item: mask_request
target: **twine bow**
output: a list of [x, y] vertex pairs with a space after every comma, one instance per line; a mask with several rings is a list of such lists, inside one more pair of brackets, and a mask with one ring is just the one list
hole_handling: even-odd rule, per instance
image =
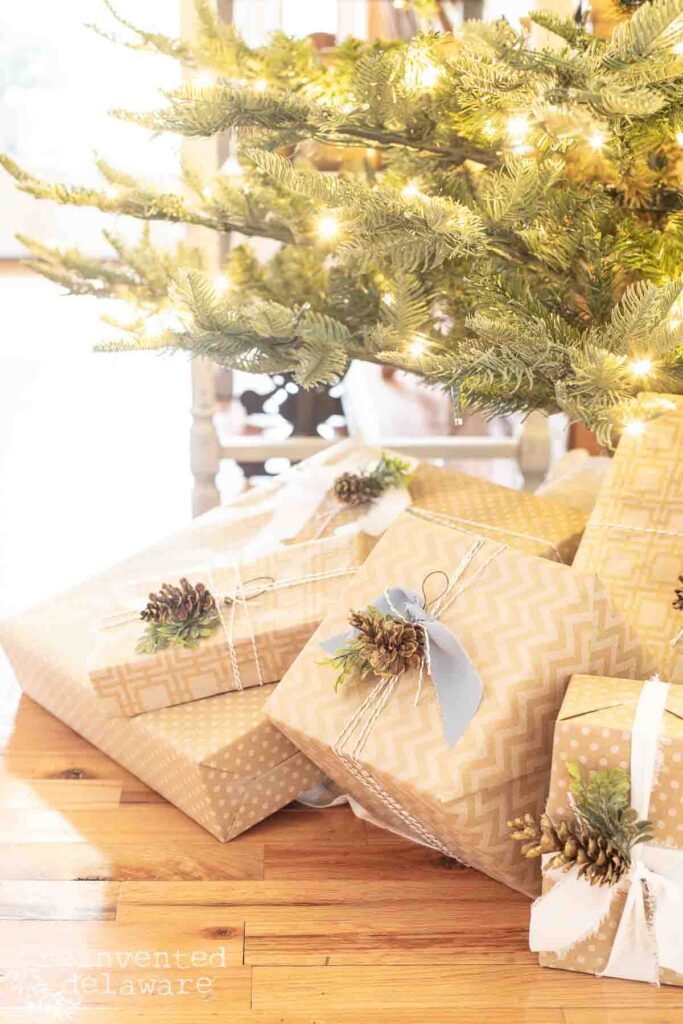
[[[634, 848], [631, 868], [618, 884], [609, 888], [590, 885], [585, 879], [578, 877], [576, 867], [567, 873], [549, 871], [550, 877], [557, 880], [551, 889], [534, 903], [531, 914], [530, 947], [533, 951], [552, 952], [560, 956], [596, 932], [610, 912], [617, 893], [626, 891], [626, 900], [606, 967], [601, 973], [608, 976], [658, 983], [660, 966], [683, 974], [683, 851], [647, 843]], [[638, 702], [632, 732], [631, 761], [631, 800], [640, 817], [647, 817], [656, 768], [659, 737], [669, 686], [655, 677], [644, 683]]]

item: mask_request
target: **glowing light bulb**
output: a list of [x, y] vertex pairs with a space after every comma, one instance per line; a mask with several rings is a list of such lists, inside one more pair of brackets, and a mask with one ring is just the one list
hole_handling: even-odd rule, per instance
[[507, 121], [506, 128], [506, 132], [511, 143], [518, 147], [525, 143], [530, 129], [530, 126], [526, 118], [522, 115], [517, 115], [512, 117]]
[[677, 143], [679, 146], [683, 146], [683, 130], [678, 130], [675, 135], [675, 139]]
[[340, 228], [339, 222], [334, 215], [328, 214], [319, 218], [316, 224], [316, 231], [320, 239], [328, 241], [333, 239], [339, 234]]
[[258, 92], [264, 92], [268, 87], [268, 81], [262, 78], [257, 80], [254, 84], [254, 89]]
[[424, 353], [426, 349], [426, 345], [423, 339], [418, 336], [416, 336], [411, 342], [408, 347], [408, 351], [413, 355], [419, 356]]
[[244, 169], [240, 163], [236, 156], [230, 156], [225, 161], [221, 167], [221, 173], [233, 177], [241, 177], [244, 173]]
[[625, 425], [624, 432], [632, 436], [640, 436], [644, 433], [645, 425], [643, 421], [639, 420], [633, 420]]
[[676, 43], [672, 48], [673, 53], [678, 55], [683, 53], [683, 41]]
[[668, 329], [672, 332], [676, 331], [680, 328], [681, 324], [680, 318], [676, 317], [672, 317], [668, 319], [667, 325]]
[[104, 194], [109, 198], [115, 198], [119, 195], [119, 191], [117, 187], [112, 184], [107, 184], [104, 188]]
[[425, 54], [413, 53], [408, 55], [405, 66], [404, 81], [407, 88], [413, 90], [427, 90], [433, 88], [438, 82], [444, 70]]
[[415, 182], [411, 182], [406, 185], [401, 191], [402, 196], [407, 199], [414, 198], [422, 194], [418, 186]]
[[227, 275], [219, 274], [214, 277], [213, 282], [214, 290], [217, 296], [223, 295], [231, 288], [232, 283]]
[[211, 199], [213, 196], [213, 190], [212, 186], [207, 186], [202, 189], [202, 193], [206, 199]]
[[395, 9], [400, 11], [406, 8], [407, 4], [407, 0], [393, 0], [392, 4]]
[[394, 297], [391, 293], [387, 292], [382, 295], [382, 300], [385, 304], [385, 305], [389, 306], [393, 305], [394, 301]]
[[604, 146], [605, 140], [603, 133], [596, 131], [588, 138], [588, 143], [592, 149], [598, 151]]
[[653, 363], [651, 359], [645, 357], [641, 358], [635, 359], [629, 365], [630, 372], [635, 376], [642, 377], [649, 375], [653, 368]]
[[482, 132], [486, 137], [491, 138], [496, 135], [496, 128], [492, 122], [488, 121], [483, 125]]

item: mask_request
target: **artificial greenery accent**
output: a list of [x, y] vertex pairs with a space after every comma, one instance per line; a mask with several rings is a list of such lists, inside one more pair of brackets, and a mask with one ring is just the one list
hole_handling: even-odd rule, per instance
[[358, 632], [334, 653], [332, 657], [320, 663], [331, 666], [338, 672], [335, 689], [347, 680], [350, 675], [357, 673], [362, 680], [372, 673], [379, 678], [391, 678], [411, 669], [421, 668], [425, 657], [425, 633], [421, 626], [388, 614], [381, 614], [373, 605], [364, 610], [352, 611], [349, 617], [350, 626]]
[[410, 479], [411, 465], [399, 457], [383, 454], [374, 466], [362, 473], [343, 472], [334, 480], [334, 492], [337, 499], [343, 504], [360, 505], [372, 502], [389, 488], [405, 486]]
[[190, 584], [186, 578], [181, 578], [178, 587], [164, 582], [158, 593], [150, 593], [148, 603], [140, 614], [140, 618], [148, 624], [138, 642], [136, 649], [137, 653], [152, 654], [169, 646], [195, 648], [201, 639], [210, 635], [218, 625], [220, 620], [215, 599], [203, 583]]
[[631, 866], [633, 846], [652, 839], [652, 822], [638, 819], [637, 811], [629, 803], [630, 778], [622, 768], [594, 772], [587, 784], [583, 780], [577, 763], [566, 763], [572, 780], [570, 788], [573, 798], [574, 819], [555, 822], [545, 813], [538, 822], [529, 814], [508, 821], [512, 839], [524, 843], [520, 851], [528, 859], [551, 853], [555, 855], [549, 862], [549, 868], [578, 869], [578, 876], [583, 877], [592, 885], [615, 885]]
[[[238, 154], [209, 182], [184, 165], [176, 189], [164, 190], [99, 160], [101, 189], [44, 182], [5, 156], [1, 161], [23, 191], [40, 198], [153, 221], [170, 221], [274, 240], [280, 248], [262, 263], [246, 242], [233, 248], [218, 281], [203, 271], [196, 251], [160, 252], [144, 236], [139, 248], [113, 241], [117, 262], [27, 240], [34, 267], [73, 292], [120, 298], [134, 306], [134, 315], [119, 318], [120, 337], [108, 349], [166, 348], [204, 355], [235, 369], [291, 373], [306, 388], [338, 380], [354, 357], [414, 371], [453, 394], [455, 400], [492, 414], [556, 409], [591, 426], [608, 445], [637, 418], [658, 412], [638, 409], [635, 396], [642, 390], [683, 392], [681, 276], [683, 272], [683, 0], [654, 0], [636, 8], [605, 41], [591, 36], [584, 23], [538, 11], [530, 17], [556, 39], [556, 48], [539, 47], [503, 20], [491, 23], [466, 22], [452, 33], [427, 32], [409, 41], [346, 41], [321, 56], [310, 41], [275, 33], [264, 47], [251, 48], [213, 14], [208, 0], [196, 0], [200, 25], [196, 38], [178, 40], [136, 27], [118, 16], [128, 46], [175, 59], [196, 76], [152, 112], [116, 112], [150, 131], [208, 138], [229, 130], [239, 142]], [[438, 14], [441, 4], [420, 3], [414, 9]]]

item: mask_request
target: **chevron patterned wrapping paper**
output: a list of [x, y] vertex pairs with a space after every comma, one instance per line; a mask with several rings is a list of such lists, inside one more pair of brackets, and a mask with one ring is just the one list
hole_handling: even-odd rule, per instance
[[673, 648], [670, 642], [683, 625], [683, 614], [671, 607], [678, 578], [683, 569], [683, 396], [667, 396], [642, 398], [650, 403], [659, 401], [666, 411], [655, 419], [648, 420], [641, 434], [623, 434], [609, 472], [587, 526], [575, 560], [575, 569], [597, 573], [614, 598], [615, 603], [638, 631], [654, 656], [661, 676], [671, 682], [683, 682], [683, 644]]
[[[157, 591], [163, 582], [177, 583], [177, 577], [149, 578], [125, 588], [124, 608], [132, 615], [102, 621], [89, 666], [90, 679], [105, 714], [127, 717], [213, 695], [279, 681], [335, 600], [340, 584], [362, 563], [373, 542], [363, 534], [329, 537], [317, 542], [293, 545], [240, 565], [238, 576], [235, 566], [203, 567], [183, 573], [194, 583], [203, 581], [217, 598], [234, 593], [238, 582], [264, 581], [251, 599], [223, 609], [221, 625], [194, 648], [169, 647], [153, 654], [136, 654], [136, 645], [144, 626], [136, 612], [144, 607], [149, 591]], [[267, 580], [272, 580], [276, 586], [267, 588]]]
[[321, 772], [267, 721], [264, 705], [276, 686], [268, 685], [193, 701], [176, 707], [147, 712], [131, 719], [108, 717], [88, 678], [87, 662], [96, 638], [97, 622], [115, 610], [113, 591], [141, 572], [153, 577], [164, 572], [181, 556], [198, 562], [211, 544], [222, 550], [224, 532], [203, 517], [188, 529], [27, 612], [0, 623], [0, 640], [25, 693], [136, 775], [222, 841], [232, 838], [294, 799], [300, 793], [321, 780]]
[[424, 578], [435, 569], [452, 573], [473, 545], [473, 535], [406, 513], [388, 530], [268, 701], [268, 712], [275, 724], [306, 754], [373, 815], [398, 831], [438, 848], [531, 896], [540, 890], [540, 867], [523, 859], [508, 838], [507, 820], [526, 811], [541, 812], [545, 803], [551, 759], [553, 728], [570, 675], [579, 672], [643, 678], [653, 665], [631, 627], [626, 624], [597, 580], [547, 559], [530, 556], [487, 539], [469, 569], [473, 572], [494, 555], [471, 587], [466, 586], [440, 619], [454, 632], [477, 669], [485, 691], [479, 710], [454, 748], [448, 750], [433, 686], [427, 678], [417, 698], [417, 673], [406, 672], [359, 742], [356, 734], [348, 741], [344, 733], [373, 688], [373, 681], [352, 679], [335, 690], [335, 669], [321, 664], [320, 642], [347, 629], [349, 609], [363, 608], [388, 586], [401, 585], [420, 592]]
[[[556, 725], [547, 813], [557, 821], [570, 816], [566, 762], [578, 762], [585, 773], [598, 769], [629, 768], [631, 749], [631, 731], [642, 684], [631, 680], [577, 675], [571, 681]], [[683, 692], [670, 688], [659, 743], [660, 759], [650, 803], [649, 815], [653, 825], [652, 847], [683, 848], [683, 795], [680, 784], [683, 755]], [[625, 891], [616, 892], [613, 904], [597, 931], [561, 954], [541, 953], [538, 960], [544, 966], [597, 974], [603, 971], [607, 965], [626, 899]], [[659, 968], [660, 983], [683, 985], [683, 976], [673, 971]], [[553, 885], [545, 876], [542, 889], [547, 892]]]

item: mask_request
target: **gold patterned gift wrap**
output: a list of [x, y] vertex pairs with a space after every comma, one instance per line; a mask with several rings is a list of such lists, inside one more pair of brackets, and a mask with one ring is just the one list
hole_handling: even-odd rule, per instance
[[620, 608], [638, 631], [652, 652], [663, 675], [672, 682], [683, 682], [683, 646], [672, 647], [671, 641], [683, 625], [683, 614], [672, 607], [678, 577], [683, 571], [683, 396], [643, 396], [644, 416], [658, 411], [656, 418], [644, 419], [635, 432], [625, 432], [621, 438], [608, 475], [588, 523], [574, 563], [575, 569], [598, 574]]
[[[531, 947], [540, 951], [540, 962], [544, 966], [651, 982], [683, 985], [683, 789], [681, 785], [683, 757], [683, 690], [655, 679], [646, 682], [591, 676], [575, 676], [571, 681], [556, 724], [549, 797], [546, 811], [555, 829], [572, 819], [577, 802], [572, 791], [572, 777], [580, 771], [584, 786], [592, 779], [604, 787], [610, 781], [606, 773], [624, 773], [629, 790], [625, 802], [633, 806], [634, 817], [651, 822], [646, 837], [629, 849], [623, 835], [611, 850], [618, 868], [609, 884], [591, 884], [579, 874], [576, 864], [554, 865], [552, 853], [544, 857], [543, 896], [532, 908]], [[590, 862], [590, 848], [584, 866]]]
[[[445, 517], [462, 528], [500, 539], [521, 550], [571, 564], [588, 518], [584, 513], [559, 502], [500, 486], [459, 471], [422, 462], [409, 465], [405, 487], [392, 487], [373, 501], [355, 505], [341, 502], [335, 492], [335, 483], [343, 474], [362, 475], [376, 465], [383, 455], [382, 449], [349, 439], [300, 466], [279, 485], [278, 503], [269, 526], [264, 529], [262, 537], [288, 538], [302, 541], [346, 531], [357, 530], [379, 537], [410, 504], [437, 518]], [[404, 458], [391, 451], [384, 453], [391, 458]]]
[[[181, 574], [193, 589], [200, 585], [211, 595], [212, 605], [205, 634], [193, 640], [191, 647], [177, 642], [149, 650], [139, 647], [147, 628], [139, 615], [150, 591], [156, 593], [168, 577], [127, 586], [121, 599], [125, 609], [103, 619], [89, 665], [90, 680], [105, 714], [127, 716], [227, 692], [278, 681], [295, 658], [335, 600], [340, 584], [351, 576], [364, 559], [372, 541], [363, 534], [338, 536], [306, 544], [292, 545], [243, 564], [207, 566]], [[171, 585], [182, 595], [175, 574]]]
[[190, 702], [175, 707], [147, 712], [131, 719], [109, 717], [88, 678], [87, 663], [99, 619], [113, 610], [112, 592], [142, 569], [152, 576], [166, 570], [181, 539], [184, 557], [194, 548], [198, 557], [205, 531], [188, 529], [169, 546], [161, 544], [24, 613], [0, 623], [0, 641], [26, 694], [144, 781], [221, 840], [228, 840], [282, 807], [322, 778], [318, 769], [267, 721], [265, 703], [276, 687], [271, 684]]
[[[479, 869], [523, 892], [534, 895], [540, 888], [539, 865], [522, 859], [508, 838], [507, 821], [528, 809], [541, 811], [547, 795], [554, 723], [571, 673], [589, 671], [643, 677], [652, 667], [632, 629], [625, 623], [598, 582], [551, 560], [530, 556], [495, 540], [422, 519], [418, 511], [406, 511], [384, 535], [271, 697], [267, 710], [274, 723], [366, 810], [388, 826]], [[415, 636], [406, 633], [400, 653], [406, 665], [377, 664], [384, 676], [353, 671], [338, 683], [339, 664], [330, 665], [329, 642], [349, 628], [349, 612], [400, 600], [404, 619], [424, 623], [431, 638], [421, 670], [411, 659], [416, 655]], [[442, 660], [443, 651], [454, 653], [458, 668]], [[472, 699], [471, 685], [480, 686], [480, 703]]]

